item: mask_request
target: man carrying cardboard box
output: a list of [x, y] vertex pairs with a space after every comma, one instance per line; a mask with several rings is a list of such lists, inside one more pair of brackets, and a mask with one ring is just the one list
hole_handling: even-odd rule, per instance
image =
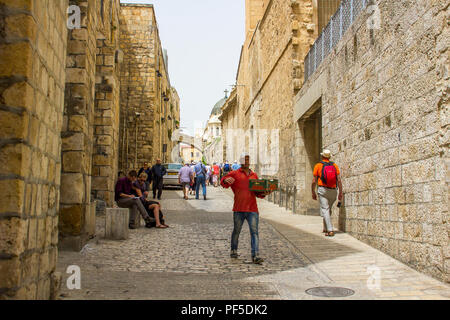
[[234, 194], [234, 204], [233, 208], [234, 226], [231, 239], [231, 249], [230, 258], [237, 258], [238, 240], [244, 220], [247, 220], [251, 235], [251, 248], [252, 262], [256, 264], [261, 264], [264, 260], [259, 255], [259, 237], [258, 233], [259, 215], [256, 199], [256, 197], [263, 198], [271, 192], [256, 193], [249, 190], [249, 179], [258, 179], [258, 175], [249, 169], [250, 159], [249, 154], [245, 153], [241, 155], [240, 160], [241, 168], [229, 173], [221, 179], [221, 183], [222, 187], [227, 188], [231, 187]]

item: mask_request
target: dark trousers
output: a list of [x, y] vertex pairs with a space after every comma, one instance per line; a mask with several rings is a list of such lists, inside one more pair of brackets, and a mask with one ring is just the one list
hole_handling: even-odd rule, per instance
[[155, 177], [153, 181], [153, 198], [155, 198], [158, 190], [158, 199], [160, 199], [162, 194], [163, 184], [163, 178], [161, 178]]
[[[159, 202], [143, 200], [141, 200], [148, 214], [151, 219], [149, 223], [150, 226], [152, 227], [156, 227], [156, 221], [154, 215], [154, 209], [149, 209], [149, 206], [153, 204], [159, 204]], [[159, 219], [161, 224], [163, 224], [165, 223], [162, 211], [160, 209], [159, 214]]]
[[151, 218], [148, 214], [146, 209], [142, 203], [140, 199], [128, 198], [122, 198], [117, 201], [117, 205], [121, 208], [128, 208], [130, 209], [129, 224], [135, 226], [135, 227], [139, 227], [137, 224], [137, 215], [138, 213], [143, 217], [146, 222], [148, 222], [152, 220], [154, 221], [153, 216]]

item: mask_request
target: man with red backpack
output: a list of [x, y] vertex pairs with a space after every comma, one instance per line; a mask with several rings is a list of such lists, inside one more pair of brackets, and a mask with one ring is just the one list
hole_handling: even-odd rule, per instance
[[[313, 175], [314, 177], [312, 183], [312, 198], [317, 201], [316, 189], [316, 185], [318, 185], [318, 191], [320, 206], [320, 214], [324, 220], [324, 232], [326, 236], [334, 236], [333, 227], [331, 221], [331, 210], [337, 196], [340, 203], [343, 197], [343, 192], [339, 167], [334, 163], [330, 161], [331, 153], [329, 150], [324, 150], [321, 154], [322, 158], [321, 162], [315, 165]], [[339, 195], [337, 195], [337, 186], [339, 189]]]

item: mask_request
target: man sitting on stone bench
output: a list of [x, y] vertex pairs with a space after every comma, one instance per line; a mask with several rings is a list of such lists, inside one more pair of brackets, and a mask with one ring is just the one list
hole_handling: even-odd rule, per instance
[[151, 228], [152, 224], [155, 220], [149, 216], [146, 210], [139, 197], [136, 197], [133, 193], [134, 189], [133, 184], [137, 179], [137, 173], [134, 169], [128, 173], [127, 176], [118, 180], [115, 187], [115, 200], [117, 204], [120, 208], [129, 208], [130, 210], [129, 228], [132, 229], [138, 228], [134, 225], [134, 221], [138, 211], [141, 215], [146, 223], [146, 228]]

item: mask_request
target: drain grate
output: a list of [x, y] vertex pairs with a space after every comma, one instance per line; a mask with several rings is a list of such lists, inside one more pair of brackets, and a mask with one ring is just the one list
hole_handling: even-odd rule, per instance
[[311, 288], [305, 291], [307, 294], [320, 297], [347, 297], [352, 295], [356, 292], [352, 290], [347, 288], [337, 287], [314, 287], [316, 288]]

